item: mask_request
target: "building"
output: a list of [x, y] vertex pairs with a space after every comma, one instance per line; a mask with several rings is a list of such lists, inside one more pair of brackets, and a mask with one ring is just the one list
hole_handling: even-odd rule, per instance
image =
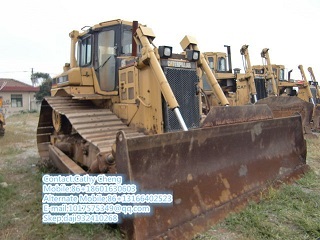
[[35, 93], [39, 91], [39, 87], [34, 87], [25, 83], [12, 79], [0, 78], [0, 98], [2, 98], [3, 104], [4, 112], [7, 116], [24, 111], [28, 111], [37, 110], [38, 106], [37, 102], [35, 98]]

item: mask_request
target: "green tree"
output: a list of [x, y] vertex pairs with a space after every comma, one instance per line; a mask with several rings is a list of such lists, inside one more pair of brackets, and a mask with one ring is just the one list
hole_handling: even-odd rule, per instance
[[39, 86], [39, 90], [35, 95], [37, 100], [42, 100], [45, 96], [49, 96], [51, 95], [50, 91], [52, 86], [52, 79], [48, 73], [45, 73], [37, 72], [32, 74], [31, 79], [33, 85], [39, 83], [39, 79], [42, 79], [41, 85]]

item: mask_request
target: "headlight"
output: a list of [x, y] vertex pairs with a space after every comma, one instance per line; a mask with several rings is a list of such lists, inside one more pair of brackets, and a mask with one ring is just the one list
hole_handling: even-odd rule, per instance
[[172, 47], [168, 46], [159, 46], [159, 47], [158, 51], [161, 58], [170, 58], [172, 55]]
[[188, 50], [186, 51], [187, 55], [187, 59], [190, 61], [198, 61], [200, 56], [200, 51], [194, 50]]

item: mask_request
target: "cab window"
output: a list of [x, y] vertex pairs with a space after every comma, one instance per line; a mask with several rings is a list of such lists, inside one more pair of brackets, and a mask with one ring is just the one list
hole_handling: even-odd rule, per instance
[[80, 57], [78, 57], [79, 65], [81, 66], [85, 66], [90, 64], [92, 60], [92, 40], [91, 36], [90, 36], [81, 40], [79, 44], [80, 51], [78, 52], [80, 55]]
[[211, 70], [214, 70], [214, 61], [213, 57], [208, 57], [209, 66]]
[[279, 80], [285, 80], [284, 77], [285, 73], [284, 69], [281, 69], [280, 72]]
[[226, 59], [222, 57], [219, 57], [218, 60], [218, 71], [226, 71]]
[[98, 66], [95, 70], [96, 70], [101, 90], [108, 91], [112, 91], [116, 89], [115, 82], [115, 73], [116, 57], [115, 34], [115, 30], [104, 31], [99, 33], [97, 42], [98, 46], [98, 54], [97, 58]]
[[132, 32], [127, 30], [125, 30], [123, 31], [122, 42], [122, 54], [131, 54], [132, 52]]

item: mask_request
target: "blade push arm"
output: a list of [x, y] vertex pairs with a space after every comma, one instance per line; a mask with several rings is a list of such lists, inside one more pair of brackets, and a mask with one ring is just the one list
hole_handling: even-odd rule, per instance
[[311, 99], [312, 103], [315, 105], [313, 98], [313, 96], [311, 92], [310, 86], [306, 78], [306, 76], [302, 65], [299, 65], [298, 67], [300, 71], [302, 78], [305, 82], [305, 86], [306, 86], [309, 99]]
[[254, 74], [252, 68], [250, 59], [248, 49], [248, 45], [243, 45], [241, 49], [240, 50], [241, 55], [243, 55], [245, 59], [246, 65], [245, 74], [245, 78], [248, 79], [249, 84], [250, 88], [251, 95], [254, 97], [254, 102], [257, 102], [257, 95], [254, 78]]
[[266, 66], [267, 68], [266, 79], [270, 79], [272, 84], [272, 88], [275, 96], [279, 95], [278, 94], [277, 84], [276, 82], [274, 73], [272, 67], [269, 55], [269, 50], [268, 48], [264, 48], [261, 52], [261, 57], [265, 59], [266, 59], [267, 64]]
[[316, 88], [317, 92], [317, 98], [320, 98], [320, 89], [318, 85], [318, 81], [317, 83], [315, 76], [314, 75], [313, 69], [310, 67], [308, 67], [308, 70], [310, 74], [311, 78], [311, 80], [316, 84], [314, 84]]
[[219, 100], [221, 104], [221, 105], [225, 106], [229, 105], [229, 103], [218, 82], [211, 70], [206, 60], [204, 55], [199, 51], [199, 49], [197, 45], [197, 42], [193, 37], [189, 36], [185, 36], [183, 40], [180, 43], [181, 46], [183, 50], [187, 50], [187, 49], [191, 50], [195, 50], [200, 52], [200, 56], [199, 55], [198, 65], [206, 74], [209, 81], [208, 81], [214, 93]]
[[182, 117], [179, 109], [179, 105], [169, 84], [162, 70], [158, 60], [154, 49], [151, 44], [155, 36], [151, 28], [143, 27], [144, 26], [139, 26], [136, 32], [136, 36], [135, 36], [142, 46], [142, 56], [140, 60], [139, 64], [144, 65], [149, 65], [153, 71], [159, 84], [162, 93], [169, 107], [175, 114], [178, 120], [181, 127], [184, 131], [188, 130], [186, 125]]

